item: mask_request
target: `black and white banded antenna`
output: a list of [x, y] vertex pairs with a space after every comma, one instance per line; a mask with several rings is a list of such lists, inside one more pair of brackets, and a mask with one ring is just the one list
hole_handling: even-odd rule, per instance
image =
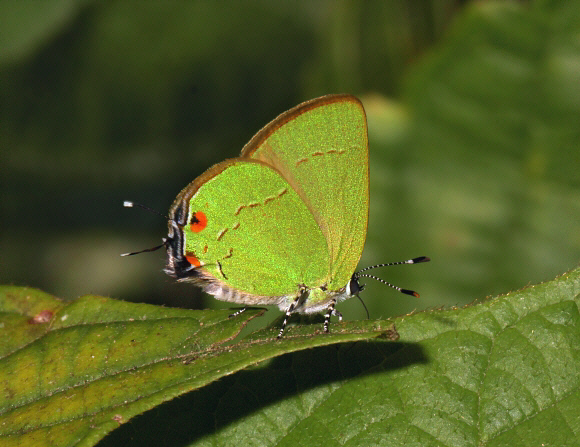
[[[149, 212], [160, 216], [167, 219], [167, 216], [163, 214], [156, 210], [142, 204], [131, 201], [124, 201], [123, 204], [124, 207], [131, 208], [137, 207], [145, 210]], [[162, 244], [149, 248], [133, 252], [123, 253], [119, 256], [125, 257], [126, 256], [130, 256], [147, 252], [151, 252], [156, 251], [163, 247], [167, 246], [167, 238], [162, 238]]]
[[[384, 280], [373, 275], [367, 274], [362, 274], [362, 272], [377, 268], [388, 266], [407, 264], [414, 264], [426, 262], [430, 261], [430, 258], [425, 256], [421, 256], [409, 260], [396, 262], [379, 264], [367, 267], [360, 270], [354, 274], [354, 278], [358, 280], [358, 279], [362, 277], [366, 277], [374, 279], [402, 293], [417, 297], [418, 299], [419, 294], [412, 290], [402, 288], [394, 285]], [[365, 286], [361, 286], [361, 290]]]
[[129, 208], [137, 207], [145, 210], [149, 212], [160, 216], [166, 219], [167, 219], [167, 216], [156, 210], [142, 204], [131, 201], [124, 201], [122, 206]]

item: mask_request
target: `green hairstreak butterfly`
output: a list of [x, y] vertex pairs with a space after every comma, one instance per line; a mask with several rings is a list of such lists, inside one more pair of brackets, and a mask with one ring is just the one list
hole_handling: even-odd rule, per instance
[[240, 156], [214, 165], [180, 192], [169, 210], [168, 235], [163, 242], [167, 252], [166, 273], [179, 280], [192, 282], [217, 299], [247, 305], [276, 305], [287, 314], [277, 337], [281, 337], [289, 317], [293, 313], [325, 313], [324, 331], [328, 332], [331, 315], [342, 317], [335, 307], [336, 303], [356, 295], [362, 288], [358, 280], [363, 276], [372, 277], [404, 293], [418, 295], [412, 291], [396, 287], [362, 271], [379, 266], [429, 261], [426, 257], [371, 267], [355, 272], [366, 239], [369, 205], [369, 175], [367, 125], [365, 112], [361, 102], [352, 95], [325, 96], [305, 102], [280, 115], [256, 134], [243, 149]]

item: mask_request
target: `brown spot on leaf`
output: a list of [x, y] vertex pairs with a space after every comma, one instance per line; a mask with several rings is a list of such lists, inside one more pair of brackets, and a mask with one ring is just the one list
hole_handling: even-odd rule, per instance
[[54, 315], [54, 312], [50, 310], [43, 310], [34, 316], [30, 319], [28, 321], [29, 324], [39, 324], [46, 323], [50, 321]]
[[117, 422], [121, 424], [122, 422], [123, 424], [123, 416], [119, 414], [115, 414], [112, 419]]

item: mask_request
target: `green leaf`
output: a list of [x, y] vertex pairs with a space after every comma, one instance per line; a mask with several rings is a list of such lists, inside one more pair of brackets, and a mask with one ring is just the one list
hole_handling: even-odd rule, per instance
[[[235, 318], [228, 318], [229, 310], [193, 311], [122, 302], [90, 295], [66, 305], [35, 290], [10, 287], [1, 288], [2, 347], [16, 334], [21, 341], [4, 350], [0, 361], [0, 439], [3, 445], [91, 445], [138, 414], [195, 389], [186, 398], [166, 403], [153, 412], [148, 412], [103, 440], [102, 445], [175, 445], [179, 439], [214, 445], [229, 445], [251, 436], [258, 445], [412, 445], [530, 445], [541, 441], [548, 445], [572, 445], [580, 439], [577, 413], [580, 402], [580, 268], [553, 281], [534, 286], [461, 309], [435, 310], [397, 318], [395, 322], [400, 339], [397, 343], [380, 341], [381, 337], [396, 338], [391, 321], [365, 321], [332, 324], [330, 335], [319, 334], [320, 324], [289, 328], [284, 340], [275, 341], [276, 327], [262, 330], [239, 342], [230, 342], [249, 319], [262, 312], [252, 308]], [[34, 315], [47, 310], [53, 313], [49, 323], [35, 323]], [[257, 365], [228, 378], [232, 373], [252, 365]]]
[[580, 405], [580, 273], [579, 269], [551, 281], [460, 309], [427, 311], [394, 320], [401, 339], [396, 343], [370, 341], [323, 347], [285, 355], [240, 372], [145, 414], [105, 439], [101, 446], [134, 445], [198, 445], [324, 446], [483, 446], [578, 445], [580, 440], [578, 412]]
[[229, 318], [230, 310], [194, 311], [123, 302], [99, 296], [86, 296], [68, 304], [37, 290], [3, 286], [0, 290], [0, 347], [0, 381], [2, 388], [0, 399], [0, 438], [5, 445], [92, 445], [106, 434], [134, 416], [161, 403], [263, 360], [285, 353], [310, 347], [382, 336], [397, 337], [391, 322], [375, 322], [349, 329], [347, 325], [329, 336], [311, 337], [321, 326], [314, 325], [294, 331], [297, 335], [276, 342], [277, 329], [262, 331], [249, 341], [232, 345], [228, 344], [249, 320], [264, 311], [259, 309], [250, 309], [235, 318]]

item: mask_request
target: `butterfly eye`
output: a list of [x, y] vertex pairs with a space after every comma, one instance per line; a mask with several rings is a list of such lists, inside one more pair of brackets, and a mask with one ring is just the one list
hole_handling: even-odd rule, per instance
[[193, 214], [190, 222], [190, 228], [192, 232], [197, 233], [201, 232], [202, 230], [206, 228], [207, 224], [207, 218], [204, 212], [198, 211]]

